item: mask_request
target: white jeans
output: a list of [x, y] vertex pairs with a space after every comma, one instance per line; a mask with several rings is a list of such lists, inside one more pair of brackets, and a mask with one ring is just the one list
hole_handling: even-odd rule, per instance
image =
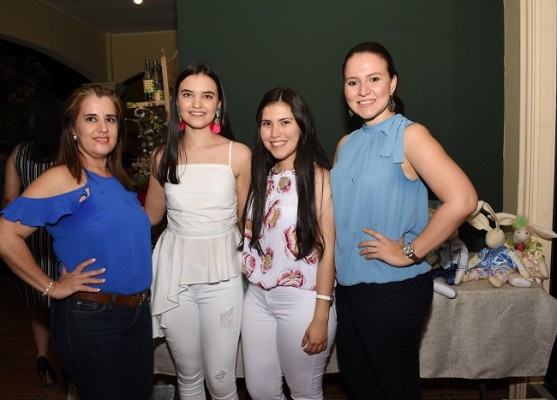
[[241, 275], [228, 281], [212, 284], [198, 284], [190, 286], [179, 295], [180, 305], [167, 313], [166, 339], [176, 364], [179, 399], [205, 400], [204, 380], [213, 399], [226, 400], [238, 399], [235, 377], [235, 369], [242, 314], [243, 291]]
[[242, 347], [246, 384], [250, 397], [254, 400], [286, 399], [282, 389], [283, 374], [293, 399], [323, 399], [322, 380], [328, 357], [331, 351], [336, 331], [336, 314], [333, 305], [329, 315], [327, 349], [319, 354], [309, 355], [302, 350], [301, 341], [309, 324], [313, 318], [316, 299], [315, 292], [291, 287], [277, 287], [268, 291], [254, 285], [250, 285], [244, 301], [244, 312], [242, 326]]

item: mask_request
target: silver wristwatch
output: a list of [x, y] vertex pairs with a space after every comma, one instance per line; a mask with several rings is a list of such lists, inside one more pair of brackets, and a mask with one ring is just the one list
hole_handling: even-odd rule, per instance
[[410, 241], [409, 243], [403, 246], [402, 251], [403, 254], [411, 259], [416, 263], [417, 263], [421, 262], [421, 260], [414, 252], [414, 247], [412, 243]]

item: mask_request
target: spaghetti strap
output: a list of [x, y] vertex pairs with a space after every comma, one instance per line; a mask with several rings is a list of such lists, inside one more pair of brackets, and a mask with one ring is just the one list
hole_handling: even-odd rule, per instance
[[232, 148], [233, 141], [230, 141], [229, 146], [229, 152], [228, 165], [231, 166], [231, 162]]

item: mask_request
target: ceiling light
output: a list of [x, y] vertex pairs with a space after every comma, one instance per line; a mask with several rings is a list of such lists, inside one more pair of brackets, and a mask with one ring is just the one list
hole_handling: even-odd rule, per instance
[[141, 5], [143, 2], [143, 0], [133, 0], [133, 2], [137, 5]]

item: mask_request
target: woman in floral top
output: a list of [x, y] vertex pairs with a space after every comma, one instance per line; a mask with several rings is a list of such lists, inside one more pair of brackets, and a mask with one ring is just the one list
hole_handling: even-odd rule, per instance
[[329, 180], [329, 161], [317, 138], [314, 120], [309, 108], [301, 94], [293, 89], [274, 88], [264, 95], [256, 115], [259, 133], [252, 155], [252, 180], [244, 216], [243, 271], [250, 283], [245, 299], [242, 329], [242, 344], [246, 383], [251, 399], [285, 398], [282, 389], [282, 381], [284, 376], [293, 398], [323, 399], [322, 379], [336, 331], [336, 317], [334, 312], [332, 295], [334, 278], [333, 250], [334, 246], [334, 222]]

